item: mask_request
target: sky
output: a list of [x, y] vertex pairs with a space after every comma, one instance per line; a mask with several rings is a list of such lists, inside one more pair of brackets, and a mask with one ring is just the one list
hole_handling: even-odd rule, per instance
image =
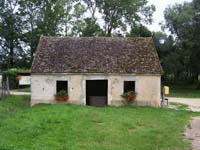
[[190, 2], [193, 0], [148, 0], [149, 2], [149, 4], [151, 4], [155, 5], [156, 8], [156, 12], [154, 12], [153, 19], [154, 21], [152, 25], [147, 25], [148, 28], [152, 31], [161, 31], [161, 28], [159, 24], [160, 22], [164, 21], [164, 13], [163, 13], [165, 9], [168, 5], [174, 5], [175, 3], [179, 3]]

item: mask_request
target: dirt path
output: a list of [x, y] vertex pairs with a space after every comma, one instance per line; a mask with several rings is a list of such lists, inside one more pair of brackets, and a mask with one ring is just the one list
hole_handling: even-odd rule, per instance
[[185, 133], [187, 139], [191, 141], [192, 145], [192, 150], [200, 150], [200, 117], [194, 117], [191, 122], [191, 126], [189, 129], [188, 127]]
[[188, 98], [168, 98], [169, 100], [169, 102], [173, 102], [180, 103], [188, 105], [191, 110], [193, 111], [200, 112], [200, 99]]

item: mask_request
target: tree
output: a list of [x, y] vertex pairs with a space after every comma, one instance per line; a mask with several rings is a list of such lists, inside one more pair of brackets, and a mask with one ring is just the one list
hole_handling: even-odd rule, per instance
[[131, 30], [129, 34], [127, 34], [127, 36], [132, 37], [151, 37], [152, 35], [151, 31], [149, 31], [149, 29], [143, 25], [141, 24], [134, 24], [131, 26]]
[[97, 4], [95, 0], [83, 0], [84, 4], [86, 4], [87, 8], [86, 6], [87, 14], [88, 14], [90, 15], [86, 18], [85, 18], [83, 22], [84, 22], [82, 30], [79, 32], [81, 32], [81, 36], [105, 36], [106, 34], [101, 28], [101, 27], [97, 21], [96, 12], [97, 14], [98, 7], [97, 9]]
[[82, 2], [78, 2], [78, 3], [74, 5], [74, 9], [71, 16], [72, 16], [72, 22], [71, 20], [72, 28], [72, 35], [79, 35], [77, 36], [81, 35], [81, 30], [82, 32], [84, 24], [84, 20], [83, 16], [86, 11], [86, 9], [84, 5], [82, 4], [80, 3]]
[[185, 67], [184, 73], [187, 73], [187, 77], [191, 77], [195, 80], [197, 80], [198, 76], [200, 73], [200, 62], [199, 58], [200, 54], [200, 42], [199, 44], [200, 36], [200, 30], [199, 32], [200, 26], [200, 16], [199, 12], [200, 8], [200, 2], [197, 0], [193, 0], [193, 2], [181, 4], [177, 4], [173, 6], [169, 7], [165, 10], [165, 19], [166, 21], [164, 27], [170, 30], [173, 35], [176, 36], [176, 44], [181, 50], [181, 56], [183, 61], [182, 62]]
[[20, 54], [23, 53], [21, 46], [20, 40], [20, 35], [22, 32], [23, 23], [22, 22], [20, 18], [19, 12], [17, 11], [18, 1], [19, 0], [5, 0], [0, 2], [0, 57], [4, 63], [8, 63], [6, 65], [7, 68], [14, 67], [14, 65], [15, 61]]
[[73, 7], [74, 2], [76, 2], [76, 0], [66, 0], [65, 7], [65, 14], [62, 20], [62, 24], [61, 24], [64, 28], [65, 35], [64, 33], [65, 37], [66, 36], [70, 35], [72, 22], [72, 14], [71, 14]]
[[95, 15], [97, 11], [97, 4], [95, 0], [83, 0], [83, 1], [87, 6], [87, 11], [88, 9], [91, 15], [91, 19], [92, 21], [96, 21], [97, 20]]
[[62, 31], [62, 27], [58, 25], [60, 25], [65, 14], [65, 0], [40, 0], [41, 4], [40, 3], [40, 8], [39, 17], [37, 21], [36, 22], [37, 27], [37, 31], [41, 34], [49, 36], [54, 36], [58, 34]]
[[182, 57], [181, 56], [180, 50], [175, 44], [174, 38], [172, 36], [168, 36], [168, 35], [162, 32], [154, 32], [152, 38], [153, 36], [153, 38], [156, 48], [157, 49], [161, 64], [164, 70], [164, 77], [167, 81], [168, 80], [167, 77], [168, 75], [172, 75], [176, 78], [179, 77], [180, 73], [183, 71], [184, 67], [181, 62]]
[[101, 28], [98, 23], [95, 22], [97, 21], [91, 18], [86, 18], [85, 20], [84, 18], [84, 23], [82, 29], [81, 31], [80, 29], [81, 35], [82, 36], [87, 36], [85, 37], [94, 36], [102, 36], [106, 34]]
[[106, 0], [96, 0], [96, 4], [101, 14], [105, 24], [104, 28], [107, 34], [107, 36], [111, 36], [113, 30], [118, 29], [122, 29], [120, 30], [125, 31], [128, 25], [132, 25], [134, 23], [139, 23], [142, 21], [146, 22], [147, 23], [151, 23], [152, 19], [152, 15], [155, 10], [155, 8], [153, 5], [149, 6], [147, 4], [147, 0], [125, 0], [127, 1], [121, 0], [112, 0], [114, 1]]
[[36, 49], [38, 42], [40, 34], [37, 31], [37, 24], [36, 26], [37, 20], [41, 19], [39, 17], [40, 9], [40, 5], [41, 5], [40, 1], [36, 0], [29, 1], [23, 0], [21, 0], [19, 3], [19, 9], [22, 20], [24, 20], [24, 30], [27, 32], [24, 32], [22, 36], [22, 40], [30, 47], [30, 51], [29, 54], [31, 58], [30, 62], [32, 62], [33, 58], [33, 55]]
[[34, 52], [35, 52], [39, 39], [41, 35], [53, 36], [58, 35], [62, 32], [63, 28], [61, 26], [64, 20], [63, 19], [66, 14], [65, 4], [69, 1], [59, 0], [60, 1], [54, 0], [35, 0], [29, 1], [25, 0], [21, 0], [20, 2], [19, 9], [21, 13], [21, 18], [24, 20], [25, 26], [24, 30], [27, 31], [23, 33], [23, 39], [22, 39], [29, 47], [30, 45], [30, 52], [31, 60], [32, 62]]

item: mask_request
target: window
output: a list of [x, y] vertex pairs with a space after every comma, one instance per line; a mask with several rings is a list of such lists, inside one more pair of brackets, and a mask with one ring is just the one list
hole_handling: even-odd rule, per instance
[[56, 86], [56, 91], [57, 93], [61, 91], [62, 90], [63, 90], [67, 91], [68, 94], [68, 82], [69, 81], [57, 81]]
[[130, 91], [135, 91], [135, 81], [124, 81], [124, 93]]

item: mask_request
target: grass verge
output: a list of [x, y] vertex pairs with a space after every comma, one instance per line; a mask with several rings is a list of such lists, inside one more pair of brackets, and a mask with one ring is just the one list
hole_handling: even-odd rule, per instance
[[172, 85], [168, 86], [170, 87], [170, 94], [166, 96], [170, 97], [185, 98], [200, 98], [200, 90], [197, 90], [195, 85]]
[[65, 104], [47, 105], [41, 104], [30, 108], [29, 105], [28, 96], [11, 96], [0, 102], [0, 149], [25, 150], [36, 150], [34, 149], [46, 150], [114, 150], [186, 150], [190, 149], [190, 144], [186, 141], [184, 141], [183, 132], [189, 121], [190, 117], [198, 114], [182, 110], [178, 111], [164, 108], [141, 107], [135, 106], [111, 107], [106, 107], [100, 108], [84, 106]]
[[25, 88], [21, 89], [18, 89], [15, 91], [20, 92], [31, 92], [30, 88]]

